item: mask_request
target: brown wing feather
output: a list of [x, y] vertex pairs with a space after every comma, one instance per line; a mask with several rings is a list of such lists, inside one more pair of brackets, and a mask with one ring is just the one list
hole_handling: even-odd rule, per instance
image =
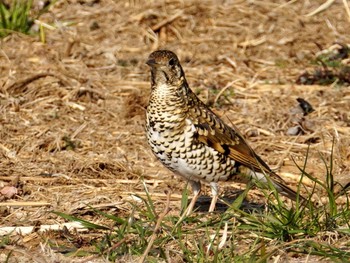
[[[199, 132], [198, 139], [201, 142], [223, 154], [225, 154], [229, 157], [252, 170], [256, 172], [264, 173], [268, 175], [272, 181], [282, 194], [286, 196], [295, 201], [297, 197], [297, 193], [293, 190], [286, 186], [284, 180], [277, 174], [272, 171], [268, 166], [248, 145], [240, 134], [235, 133], [235, 138], [233, 139], [228, 138], [224, 131], [217, 129], [211, 127], [211, 132], [209, 133], [203, 131], [203, 128], [209, 124], [199, 124], [195, 126]], [[299, 200], [306, 201], [301, 195]], [[229, 126], [228, 129], [232, 129]], [[231, 132], [236, 132], [232, 130]], [[203, 134], [208, 133], [205, 135]]]
[[257, 155], [255, 153], [249, 146], [241, 135], [235, 130], [223, 123], [216, 115], [212, 115], [209, 123], [207, 119], [203, 119], [200, 115], [196, 120], [197, 123], [195, 124], [198, 134], [198, 140], [233, 159], [233, 160], [237, 161], [243, 165], [248, 167], [258, 172], [266, 172], [270, 173], [271, 171], [267, 164]]
[[[230, 141], [226, 137], [224, 141], [219, 139], [226, 136], [220, 131], [216, 129], [212, 134], [210, 133], [206, 135], [198, 135], [198, 140], [213, 148], [219, 152], [226, 155], [236, 161], [245, 166], [249, 167], [251, 170], [262, 173], [272, 173], [271, 169], [267, 165], [247, 144], [243, 138], [237, 134], [235, 134], [235, 138]], [[197, 127], [203, 126], [202, 124], [198, 124]]]
[[197, 130], [197, 137], [199, 141], [216, 150], [221, 153], [226, 155], [234, 160], [256, 172], [269, 174], [272, 179], [277, 182], [284, 183], [283, 179], [272, 171], [269, 167], [253, 150], [247, 143], [236, 127], [232, 128], [224, 123], [218, 116], [198, 100], [195, 104], [198, 107], [191, 107], [193, 119], [192, 120], [194, 123]]

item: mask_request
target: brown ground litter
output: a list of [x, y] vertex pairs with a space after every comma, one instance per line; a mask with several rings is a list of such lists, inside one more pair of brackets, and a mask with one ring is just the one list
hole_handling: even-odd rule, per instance
[[[343, 184], [350, 183], [350, 87], [333, 85], [323, 86], [296, 86], [295, 81], [306, 69], [311, 70], [315, 67], [310, 62], [321, 49], [325, 49], [337, 42], [350, 43], [348, 16], [341, 1], [336, 1], [322, 13], [309, 17], [305, 16], [321, 5], [323, 1], [166, 1], [59, 0], [40, 20], [55, 26], [56, 30], [46, 30], [46, 44], [41, 43], [39, 37], [13, 34], [0, 41], [0, 189], [8, 185], [17, 187], [18, 192], [10, 198], [0, 197], [0, 226], [35, 226], [65, 221], [49, 211], [59, 211], [83, 217], [87, 220], [97, 220], [91, 215], [89, 205], [120, 216], [128, 214], [132, 193], [145, 195], [141, 179], [145, 179], [153, 198], [161, 204], [167, 199], [164, 190], [171, 188], [173, 194], [170, 206], [179, 211], [181, 192], [186, 182], [180, 182], [155, 159], [145, 141], [144, 126], [144, 112], [149, 92], [149, 70], [145, 64], [146, 57], [157, 48], [171, 49], [178, 54], [191, 87], [221, 116], [238, 126], [256, 151], [293, 187], [297, 184], [300, 174], [292, 159], [302, 166], [309, 146], [309, 157], [307, 169], [313, 176], [324, 179], [325, 169], [319, 155], [329, 162], [334, 142], [334, 178]], [[37, 247], [44, 237], [35, 231], [28, 237], [18, 235], [18, 246], [13, 249], [18, 256], [29, 262], [36, 256], [48, 261], [65, 260], [45, 246]], [[298, 104], [298, 97], [308, 100], [315, 110], [303, 120], [304, 133], [297, 136], [287, 135], [288, 129], [296, 125], [293, 110]], [[63, 233], [47, 233], [50, 239], [61, 240]], [[93, 237], [81, 232], [83, 247]], [[21, 206], [9, 206], [4, 202], [21, 202]], [[234, 189], [242, 186], [227, 184], [224, 188]], [[252, 199], [262, 194], [257, 191], [252, 191]]]

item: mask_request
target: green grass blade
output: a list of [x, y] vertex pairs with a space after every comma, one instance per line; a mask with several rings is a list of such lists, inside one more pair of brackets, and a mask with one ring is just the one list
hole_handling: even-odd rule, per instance
[[91, 209], [92, 210], [97, 214], [102, 215], [104, 217], [113, 221], [117, 224], [120, 225], [126, 223], [127, 220], [121, 218], [104, 212], [100, 210], [96, 209], [91, 206], [88, 205]]
[[5, 29], [8, 28], [8, 10], [7, 10], [5, 5], [2, 3], [0, 3], [0, 11], [1, 23], [0, 27], [1, 29]]
[[38, 14], [31, 14], [31, 10], [33, 6], [33, 0], [15, 0], [10, 3], [8, 8], [1, 0], [0, 5], [0, 37], [3, 37], [15, 31], [23, 33], [28, 34], [34, 22], [33, 16], [37, 18], [45, 12], [47, 12], [49, 7], [53, 4], [52, 2], [42, 10], [35, 12]]
[[245, 190], [240, 194], [239, 195], [234, 201], [231, 205], [230, 208], [234, 209], [235, 210], [240, 208], [243, 202], [247, 195], [253, 184], [253, 182], [252, 184], [251, 182], [247, 184]]
[[79, 222], [85, 227], [89, 229], [97, 229], [106, 230], [110, 230], [110, 228], [102, 225], [98, 225], [88, 221], [81, 219], [77, 217], [73, 216], [60, 212], [53, 211], [52, 213], [53, 213], [65, 219], [70, 221]]
[[147, 200], [144, 199], [140, 197], [144, 202], [147, 208], [148, 212], [148, 217], [153, 220], [154, 219], [156, 218], [156, 214], [154, 204], [147, 187], [146, 183], [143, 181], [142, 181], [144, 188], [146, 194]]

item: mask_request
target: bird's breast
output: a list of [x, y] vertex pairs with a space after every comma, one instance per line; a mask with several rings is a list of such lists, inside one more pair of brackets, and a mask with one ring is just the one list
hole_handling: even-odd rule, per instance
[[[176, 173], [190, 180], [197, 181], [213, 181], [226, 180], [230, 175], [232, 171], [231, 167], [234, 163], [213, 149], [199, 142], [196, 137], [197, 133], [195, 126], [191, 118], [187, 118], [181, 114], [170, 115], [172, 118], [166, 114], [159, 118], [155, 118], [155, 116], [147, 113], [147, 131], [148, 141], [154, 153], [161, 162], [167, 167]], [[172, 117], [177, 116], [177, 118]]]
[[191, 106], [186, 104], [188, 101], [175, 92], [170, 92], [165, 86], [163, 90], [155, 89], [152, 92], [149, 104], [146, 113], [146, 126], [148, 142], [157, 158], [167, 167], [171, 170], [189, 180], [196, 181], [205, 181], [210, 182], [215, 181], [226, 180], [231, 175], [234, 165], [234, 161], [209, 146], [198, 140], [198, 132], [196, 124], [198, 121], [195, 114], [191, 113]]

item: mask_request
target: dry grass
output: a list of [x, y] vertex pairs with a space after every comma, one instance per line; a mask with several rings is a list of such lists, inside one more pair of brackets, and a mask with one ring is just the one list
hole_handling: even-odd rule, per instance
[[[323, 1], [223, 1], [121, 1], [101, 0], [57, 1], [49, 14], [41, 17], [42, 21], [55, 25], [56, 30], [46, 30], [46, 44], [41, 43], [38, 36], [11, 35], [0, 42], [0, 189], [7, 185], [14, 185], [19, 192], [8, 200], [4, 196], [0, 202], [1, 226], [37, 226], [43, 224], [54, 224], [64, 221], [49, 212], [53, 210], [81, 216], [92, 221], [89, 205], [122, 216], [128, 212], [132, 193], [144, 194], [141, 177], [145, 179], [156, 202], [165, 203], [164, 189], [172, 188], [171, 206], [176, 212], [179, 208], [181, 191], [186, 183], [178, 183], [170, 172], [160, 166], [145, 143], [144, 126], [144, 110], [149, 92], [149, 71], [144, 62], [150, 52], [159, 48], [171, 49], [179, 55], [192, 88], [200, 94], [201, 98], [214, 106], [219, 114], [236, 124], [249, 139], [254, 149], [292, 185], [297, 184], [299, 173], [291, 157], [302, 165], [310, 141], [310, 153], [307, 170], [314, 176], [323, 179], [324, 174], [319, 155], [329, 160], [333, 137], [335, 142], [334, 163], [335, 179], [343, 184], [349, 183], [350, 161], [350, 92], [348, 87], [328, 86], [299, 86], [293, 83], [305, 69], [311, 68], [310, 62], [320, 50], [339, 42], [350, 43], [348, 31], [349, 23], [343, 4], [336, 2], [322, 13], [311, 17], [304, 16], [320, 5]], [[16, 235], [15, 255], [31, 262], [33, 256], [44, 252], [43, 261], [59, 256], [44, 245], [39, 250], [38, 245], [46, 240], [63, 240], [62, 234], [41, 234], [34, 231], [29, 237]], [[287, 135], [287, 130], [294, 125], [292, 109], [296, 107], [298, 96], [308, 100], [316, 110], [306, 118], [311, 128], [298, 137]], [[89, 246], [88, 240], [94, 238], [86, 235], [81, 246]], [[29, 202], [49, 203], [40, 206], [24, 205]], [[21, 206], [10, 206], [4, 202], [21, 202]], [[261, 194], [257, 190], [254, 196]]]

